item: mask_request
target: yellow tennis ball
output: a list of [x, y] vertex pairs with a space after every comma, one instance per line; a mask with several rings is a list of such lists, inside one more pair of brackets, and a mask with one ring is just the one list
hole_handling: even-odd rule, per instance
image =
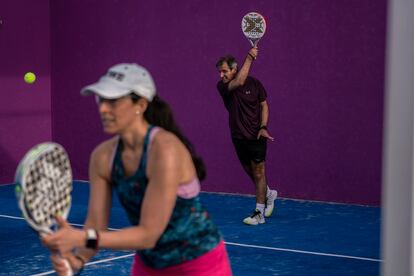
[[27, 72], [24, 76], [24, 81], [29, 84], [30, 84], [34, 83], [36, 79], [36, 75], [35, 74], [31, 72]]
[[20, 185], [16, 185], [15, 187], [15, 191], [16, 193], [20, 193], [21, 192], [21, 188]]

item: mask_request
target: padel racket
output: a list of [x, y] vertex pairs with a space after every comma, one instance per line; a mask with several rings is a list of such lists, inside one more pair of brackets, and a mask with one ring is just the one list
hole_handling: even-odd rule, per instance
[[252, 47], [256, 47], [259, 41], [263, 36], [265, 34], [266, 28], [266, 22], [264, 18], [261, 14], [254, 12], [250, 12], [244, 16], [241, 23], [241, 27], [244, 34], [249, 41], [251, 43]]
[[[15, 176], [15, 189], [19, 207], [29, 225], [41, 235], [52, 233], [58, 229], [58, 226], [55, 217], [60, 216], [66, 219], [69, 213], [71, 205], [72, 177], [71, 167], [68, 156], [63, 147], [55, 143], [47, 142], [35, 146], [26, 154], [19, 164]], [[73, 275], [72, 269], [66, 259], [65, 262], [69, 270], [66, 276]]]

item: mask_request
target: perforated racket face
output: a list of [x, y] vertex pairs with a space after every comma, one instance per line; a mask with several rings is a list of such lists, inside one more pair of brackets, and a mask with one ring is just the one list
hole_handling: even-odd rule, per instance
[[60, 145], [53, 143], [45, 143], [37, 146], [28, 152], [19, 165], [16, 175], [16, 194], [18, 198], [20, 208], [29, 224], [36, 230], [42, 232], [50, 232], [56, 226], [55, 217], [58, 215], [66, 218], [69, 212], [71, 204], [72, 178], [71, 166], [67, 155], [65, 151]]
[[266, 29], [266, 22], [263, 16], [258, 13], [254, 12], [250, 12], [244, 16], [241, 23], [241, 27], [244, 34], [249, 40], [252, 44], [252, 46], [256, 46], [257, 42], [262, 38], [265, 33]]

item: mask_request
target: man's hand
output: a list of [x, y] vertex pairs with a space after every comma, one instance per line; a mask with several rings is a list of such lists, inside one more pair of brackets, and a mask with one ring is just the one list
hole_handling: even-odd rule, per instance
[[263, 129], [260, 129], [258, 134], [257, 139], [260, 139], [260, 137], [263, 137], [268, 139], [272, 141], [276, 140], [272, 137], [270, 135], [266, 129], [262, 128]]
[[254, 60], [257, 58], [258, 54], [258, 48], [256, 47], [254, 47], [250, 49], [248, 53], [249, 56]]

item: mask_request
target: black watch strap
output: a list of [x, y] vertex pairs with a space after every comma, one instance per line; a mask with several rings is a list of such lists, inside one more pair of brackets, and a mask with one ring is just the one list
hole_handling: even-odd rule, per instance
[[85, 243], [86, 248], [93, 249], [95, 250], [98, 249], [98, 243], [99, 237], [98, 232], [94, 229], [86, 229], [86, 245]]
[[267, 130], [267, 126], [265, 125], [264, 125], [260, 127], [260, 129], [264, 129]]

